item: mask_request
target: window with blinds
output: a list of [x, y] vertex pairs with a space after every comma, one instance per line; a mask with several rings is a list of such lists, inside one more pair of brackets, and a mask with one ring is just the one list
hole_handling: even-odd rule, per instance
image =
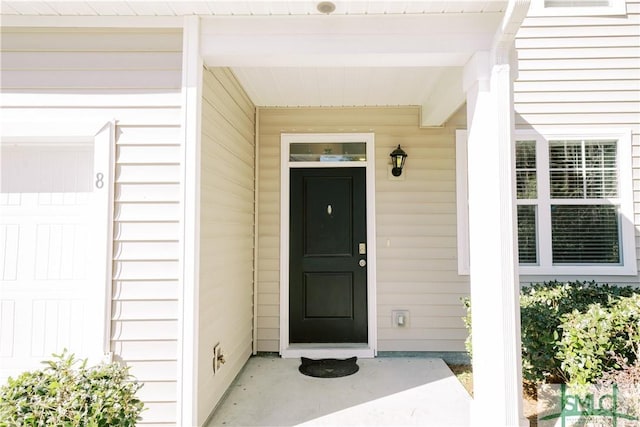
[[[639, 226], [637, 212], [634, 208], [634, 189], [632, 135], [630, 129], [605, 129], [584, 135], [551, 132], [544, 135], [533, 129], [515, 131], [514, 162], [517, 238], [519, 272], [525, 280], [540, 280], [534, 277], [548, 275], [558, 279], [564, 276], [590, 276], [612, 281], [609, 276], [627, 276], [637, 278], [640, 259], [637, 253], [636, 231]], [[459, 264], [460, 274], [468, 274], [468, 237], [467, 182], [466, 132], [459, 130], [456, 134], [456, 170]]]
[[549, 151], [551, 198], [557, 199], [606, 198], [618, 196], [616, 150], [616, 141], [549, 141]]
[[617, 206], [603, 205], [551, 205], [552, 237], [553, 264], [620, 264], [619, 227], [619, 218]]
[[617, 159], [616, 141], [596, 141], [552, 140], [549, 144], [549, 179], [550, 187], [553, 264], [620, 264], [619, 225], [618, 205], [614, 202], [618, 196]]
[[517, 208], [518, 233], [519, 263], [524, 264], [536, 265], [538, 263], [537, 238], [536, 209], [536, 205], [519, 205]]
[[620, 174], [618, 139], [548, 139], [516, 140], [515, 149], [518, 244], [520, 266], [595, 266], [599, 265], [618, 266], [623, 264], [622, 245]]
[[537, 184], [536, 141], [516, 141], [516, 190], [518, 202], [517, 211], [518, 234], [519, 264], [529, 264], [534, 265], [538, 263], [537, 231], [536, 216]]

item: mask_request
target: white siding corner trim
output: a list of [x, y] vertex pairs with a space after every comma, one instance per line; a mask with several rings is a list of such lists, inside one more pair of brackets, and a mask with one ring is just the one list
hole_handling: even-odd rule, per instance
[[[356, 356], [365, 358], [377, 355], [376, 255], [375, 170], [375, 137], [373, 133], [304, 133], [302, 134], [281, 134], [280, 159], [280, 204], [280, 350], [280, 355], [285, 358], [309, 357], [322, 358], [331, 357], [336, 358]], [[293, 167], [366, 167], [367, 241], [368, 253], [367, 278], [368, 343], [366, 347], [341, 347], [318, 345], [299, 347], [290, 345], [289, 340], [289, 213], [290, 193], [289, 170]], [[366, 142], [366, 162], [289, 162], [289, 145], [296, 142], [313, 143], [352, 142]]]
[[195, 16], [185, 17], [183, 39], [182, 92], [182, 106], [183, 110], [182, 125], [183, 138], [182, 145], [183, 166], [181, 179], [183, 183], [181, 198], [184, 202], [182, 215], [182, 236], [180, 240], [182, 294], [180, 310], [181, 332], [179, 336], [179, 364], [178, 381], [177, 418], [182, 425], [195, 425], [197, 418], [197, 388], [198, 322], [199, 270], [200, 248], [199, 240], [200, 214], [200, 172], [202, 83], [203, 63], [199, 53], [199, 18]]
[[458, 275], [469, 275], [469, 229], [468, 206], [468, 195], [467, 158], [468, 154], [467, 149], [467, 130], [456, 130], [456, 196], [457, 226], [457, 237]]
[[104, 227], [95, 227], [92, 231], [92, 237], [98, 246], [106, 251], [106, 256], [96, 258], [93, 268], [97, 277], [102, 278], [105, 282], [102, 295], [97, 295], [97, 300], [101, 306], [103, 339], [103, 353], [110, 362], [112, 357], [111, 344], [111, 298], [113, 286], [113, 264], [112, 260], [113, 248], [114, 193], [115, 165], [113, 161], [113, 152], [115, 147], [116, 133], [116, 121], [112, 120], [104, 125], [94, 137], [94, 174], [96, 187], [103, 193], [94, 207], [94, 220]]

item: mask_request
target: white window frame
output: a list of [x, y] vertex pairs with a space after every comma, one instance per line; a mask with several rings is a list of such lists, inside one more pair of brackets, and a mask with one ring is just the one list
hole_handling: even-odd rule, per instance
[[531, 3], [528, 16], [572, 16], [576, 17], [581, 16], [613, 16], [626, 15], [626, 4], [625, 0], [609, 0], [609, 6], [592, 6], [586, 5], [582, 6], [578, 5], [572, 6], [549, 6], [545, 5], [545, 0], [532, 0]]
[[[622, 219], [620, 227], [622, 258], [621, 265], [553, 265], [552, 260], [550, 215], [541, 216], [538, 208], [537, 244], [538, 248], [538, 265], [519, 265], [519, 271], [521, 275], [585, 276], [637, 276], [638, 272], [637, 265], [635, 239], [632, 155], [632, 146], [631, 131], [615, 129], [585, 134], [580, 134], [550, 131], [542, 135], [533, 131], [516, 131], [514, 141], [536, 141], [536, 168], [539, 200], [542, 194], [546, 194], [546, 207], [552, 202], [549, 191], [548, 140], [617, 140], [617, 162], [619, 174], [619, 209]], [[469, 275], [468, 187], [467, 174], [467, 130], [457, 130], [456, 135], [456, 164], [458, 275]], [[515, 194], [513, 204], [518, 205]], [[540, 232], [543, 228], [547, 232]]]

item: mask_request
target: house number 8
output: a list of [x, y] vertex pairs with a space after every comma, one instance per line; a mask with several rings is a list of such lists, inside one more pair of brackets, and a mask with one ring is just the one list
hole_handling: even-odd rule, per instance
[[97, 173], [96, 176], [96, 182], [95, 184], [98, 189], [99, 189], [103, 188], [104, 184], [103, 178], [104, 180], [104, 175], [101, 173]]

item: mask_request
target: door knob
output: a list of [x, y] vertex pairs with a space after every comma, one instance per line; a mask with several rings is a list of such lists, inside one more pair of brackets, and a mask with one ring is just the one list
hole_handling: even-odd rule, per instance
[[359, 262], [359, 266], [361, 267], [365, 267], [366, 265], [366, 260], [364, 259], [360, 259]]

